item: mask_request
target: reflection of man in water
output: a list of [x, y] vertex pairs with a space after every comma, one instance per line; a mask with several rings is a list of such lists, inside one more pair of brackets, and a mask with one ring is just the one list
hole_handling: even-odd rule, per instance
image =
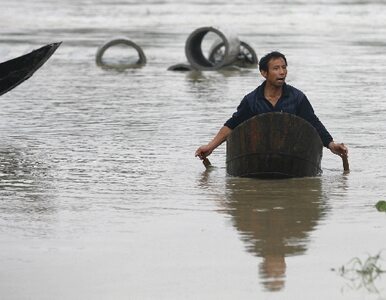
[[285, 258], [289, 256], [301, 255], [305, 253], [307, 245], [309, 232], [312, 231], [317, 222], [321, 217], [323, 213], [321, 202], [321, 178], [310, 178], [291, 180], [280, 180], [272, 181], [236, 178], [229, 178], [227, 188], [227, 200], [226, 205], [232, 217], [235, 228], [241, 233], [242, 239], [247, 245], [247, 250], [264, 260], [260, 266], [260, 277], [266, 289], [272, 291], [277, 291], [283, 289], [285, 282], [286, 263]]
[[285, 279], [286, 265], [284, 256], [279, 256], [271, 255], [273, 256], [267, 255], [269, 256], [264, 257], [264, 260], [260, 267], [260, 275], [263, 280], [263, 283], [266, 289], [270, 291], [278, 291], [284, 288], [285, 283]]

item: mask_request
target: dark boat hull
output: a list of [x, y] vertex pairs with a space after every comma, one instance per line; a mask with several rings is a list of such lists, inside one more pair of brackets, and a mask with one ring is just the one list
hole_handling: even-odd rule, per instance
[[321, 162], [323, 151], [323, 144], [317, 132], [311, 124], [301, 118], [291, 114], [285, 113], [269, 113], [256, 116], [244, 122], [234, 129], [227, 140], [227, 173], [234, 176], [249, 177], [272, 178], [301, 177], [316, 176], [321, 174]]
[[62, 43], [52, 43], [54, 44], [49, 44], [33, 51], [27, 54], [7, 61], [0, 64], [0, 95], [4, 94], [12, 89], [32, 76], [36, 70], [40, 68], [44, 64], [60, 45]]

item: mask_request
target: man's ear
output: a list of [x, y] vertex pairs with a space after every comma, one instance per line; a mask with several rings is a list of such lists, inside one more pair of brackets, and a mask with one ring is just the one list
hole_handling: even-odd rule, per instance
[[266, 79], [267, 77], [267, 71], [261, 70], [260, 72], [262, 76]]

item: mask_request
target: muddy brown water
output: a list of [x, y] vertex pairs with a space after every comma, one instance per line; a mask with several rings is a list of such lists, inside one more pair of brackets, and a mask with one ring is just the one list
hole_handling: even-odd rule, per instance
[[[59, 49], [33, 77], [0, 98], [0, 299], [346, 299], [386, 299], [386, 277], [382, 276], [370, 283], [360, 276], [347, 280], [336, 271], [356, 256], [363, 262], [385, 248], [386, 214], [376, 211], [375, 203], [386, 198], [385, 143], [386, 47], [386, 4], [382, 1], [238, 1], [70, 1], [18, 1], [0, 0], [0, 61], [7, 60], [50, 42], [63, 41]], [[220, 146], [210, 158], [214, 168], [209, 171], [193, 156], [196, 148], [210, 139], [233, 112], [244, 95], [263, 80], [256, 70], [190, 73], [166, 71], [170, 65], [186, 62], [184, 47], [187, 36], [199, 26], [231, 27], [260, 56], [271, 50], [279, 50], [286, 54], [289, 65], [287, 82], [305, 91], [318, 115], [336, 140], [349, 145], [351, 173], [343, 174], [342, 160], [325, 150], [322, 162], [323, 175], [319, 177], [283, 180], [260, 180], [230, 177], [225, 172], [225, 145]], [[103, 42], [116, 36], [125, 36], [139, 44], [147, 56], [147, 66], [138, 69], [119, 71], [101, 69], [95, 65], [96, 50]], [[385, 260], [379, 262], [381, 268], [386, 269]]]

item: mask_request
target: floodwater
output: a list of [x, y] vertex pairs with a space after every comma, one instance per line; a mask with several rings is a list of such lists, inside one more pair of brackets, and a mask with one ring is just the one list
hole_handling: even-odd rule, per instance
[[[375, 266], [386, 270], [385, 234], [386, 214], [375, 209], [376, 202], [386, 199], [386, 100], [386, 3], [381, 0], [369, 0], [227, 1], [191, 1], [19, 0], [0, 0], [0, 62], [12, 58], [51, 42], [64, 41], [59, 49], [33, 77], [0, 98], [0, 299], [382, 299], [386, 299], [386, 274], [378, 276], [348, 262], [357, 257], [365, 267], [366, 260], [382, 253]], [[325, 149], [322, 163], [323, 175], [316, 178], [277, 180], [242, 179], [228, 176], [225, 169], [225, 145], [220, 146], [210, 158], [214, 168], [208, 172], [194, 154], [197, 147], [209, 141], [235, 109], [244, 95], [263, 80], [256, 70], [191, 73], [166, 71], [170, 65], [187, 61], [184, 52], [185, 41], [191, 32], [200, 26], [217, 26], [235, 31], [240, 39], [253, 47], [259, 57], [271, 50], [279, 50], [286, 54], [289, 64], [288, 82], [306, 92], [318, 115], [336, 140], [349, 145], [351, 173], [343, 175], [341, 159]], [[101, 69], [94, 64], [97, 48], [106, 41], [117, 36], [127, 37], [142, 47], [148, 60], [146, 67], [122, 71]], [[347, 273], [338, 272], [343, 265]]]

